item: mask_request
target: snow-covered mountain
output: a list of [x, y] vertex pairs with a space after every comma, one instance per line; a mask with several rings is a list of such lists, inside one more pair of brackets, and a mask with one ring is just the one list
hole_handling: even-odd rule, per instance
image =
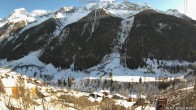
[[5, 23], [5, 19], [1, 18], [0, 19], [0, 27], [2, 27]]
[[[136, 74], [143, 75], [148, 72], [157, 73], [154, 77], [157, 77], [162, 74], [162, 70], [160, 68], [165, 69], [172, 61], [174, 65], [182, 65], [195, 64], [190, 62], [196, 61], [196, 28], [193, 20], [175, 10], [169, 10], [165, 12], [162, 12], [155, 9], [146, 4], [138, 4], [127, 2], [106, 2], [105, 0], [97, 4], [95, 3], [91, 3], [81, 7], [63, 7], [53, 11], [39, 10], [35, 10], [30, 13], [23, 8], [17, 9], [12, 12], [8, 18], [2, 19], [0, 21], [0, 60], [1, 67], [7, 67], [15, 71], [19, 71], [23, 73], [28, 72], [31, 76], [35, 72], [46, 74], [51, 71], [51, 74], [63, 74], [67, 72], [75, 74], [82, 77], [86, 77], [83, 73], [90, 73], [95, 76], [99, 76], [106, 75], [106, 73], [112, 72], [116, 75], [132, 75]], [[169, 75], [169, 70], [165, 70], [165, 75]], [[21, 70], [21, 68], [26, 67], [27, 65], [27, 69]], [[61, 71], [59, 68], [66, 69]], [[163, 64], [157, 63], [158, 62], [163, 62]], [[29, 70], [30, 67], [35, 69]], [[173, 76], [180, 76], [178, 74]], [[176, 72], [180, 73], [181, 71]]]
[[15, 10], [10, 14], [8, 18], [1, 19], [0, 22], [0, 28], [1, 26], [0, 35], [0, 43], [1, 41], [5, 41], [6, 42], [12, 40], [10, 39], [15, 38], [20, 34], [26, 30], [33, 27], [38, 25], [42, 23], [50, 18], [56, 18], [61, 21], [62, 26], [57, 29], [54, 33], [58, 34], [62, 28], [71, 23], [75, 22], [85, 16], [91, 11], [95, 10], [96, 9], [103, 8], [109, 10], [112, 14], [113, 16], [124, 17], [130, 16], [130, 14], [135, 14], [139, 12], [140, 11], [151, 8], [147, 5], [140, 5], [127, 2], [128, 3], [108, 2], [100, 2], [99, 4], [93, 3], [91, 3], [85, 6], [81, 7], [63, 7], [57, 10], [50, 12], [51, 11], [41, 10], [35, 10], [30, 13], [25, 10], [24, 8], [20, 8]]
[[184, 14], [180, 13], [178, 10], [174, 9], [169, 9], [164, 13], [166, 14], [174, 16], [185, 19], [189, 20], [193, 20], [192, 19]]
[[33, 10], [30, 14], [30, 16], [36, 17], [37, 16], [41, 16], [49, 14], [50, 12], [46, 10]]
[[11, 20], [19, 18], [24, 18], [28, 17], [28, 12], [23, 8], [18, 8], [20, 9], [15, 9], [10, 15], [8, 18], [8, 20]]

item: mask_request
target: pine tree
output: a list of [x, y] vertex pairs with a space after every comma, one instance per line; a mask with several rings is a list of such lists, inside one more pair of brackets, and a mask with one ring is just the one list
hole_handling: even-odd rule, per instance
[[141, 85], [142, 81], [142, 78], [140, 77], [139, 82]]
[[109, 78], [112, 79], [112, 75], [113, 76], [111, 72], [110, 71]]
[[74, 79], [72, 76], [69, 76], [68, 79], [67, 84], [68, 82], [68, 87], [71, 87], [72, 84]]
[[66, 86], [67, 84], [65, 80], [64, 78], [63, 85]]
[[58, 79], [58, 85], [59, 87], [62, 83], [60, 79]]

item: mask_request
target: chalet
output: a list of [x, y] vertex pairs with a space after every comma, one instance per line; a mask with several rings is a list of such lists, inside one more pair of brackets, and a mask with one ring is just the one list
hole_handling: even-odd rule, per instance
[[103, 97], [104, 95], [105, 94], [94, 92], [89, 95], [94, 98], [95, 98], [95, 99], [99, 97]]
[[141, 94], [131, 94], [130, 96], [129, 94], [128, 101], [131, 102], [136, 102], [137, 100], [143, 98], [141, 99], [145, 99], [147, 97]]
[[136, 102], [138, 98], [137, 94], [131, 94], [130, 96], [129, 94], [128, 101], [129, 102]]
[[110, 95], [110, 91], [108, 90], [101, 90], [100, 93], [101, 93], [106, 97]]
[[[13, 77], [9, 77], [7, 78], [1, 78], [0, 81], [0, 92], [6, 93], [8, 95], [13, 97], [14, 98], [18, 98], [18, 96], [20, 92], [20, 85], [18, 81], [19, 80], [15, 80], [17, 79]], [[31, 83], [27, 83], [27, 81], [24, 81], [24, 85], [25, 89], [27, 89], [31, 94], [31, 96], [32, 98], [36, 96], [36, 85], [35, 85]]]
[[36, 97], [37, 90], [36, 85], [31, 83], [27, 83], [26, 86], [26, 87], [29, 91], [31, 94], [30, 96], [33, 98]]
[[9, 77], [8, 78], [4, 78], [0, 79], [0, 92], [2, 92], [7, 93], [5, 94], [15, 97], [13, 98], [17, 98], [17, 94], [18, 88], [17, 87], [17, 83], [16, 79]]
[[114, 94], [112, 98], [115, 99], [124, 99], [127, 98], [119, 94]]
[[156, 105], [156, 110], [166, 110], [167, 100], [167, 98], [161, 98], [157, 100]]

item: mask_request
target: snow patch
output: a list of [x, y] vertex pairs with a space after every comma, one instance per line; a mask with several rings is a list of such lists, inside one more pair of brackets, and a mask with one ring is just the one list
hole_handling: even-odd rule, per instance
[[117, 0], [100, 0], [100, 2], [104, 3], [104, 2], [108, 3], [112, 3], [116, 1]]
[[27, 30], [33, 27], [38, 25], [47, 20], [51, 17], [49, 16], [44, 17], [46, 16], [39, 18], [37, 18], [33, 21], [31, 23], [27, 24], [28, 25], [23, 28], [22, 29], [19, 33], [20, 34], [26, 30]]
[[136, 102], [128, 102], [125, 100], [117, 100], [115, 104], [117, 105], [121, 105], [125, 107], [126, 108], [133, 106], [135, 103]]
[[174, 16], [180, 18], [185, 19], [189, 19], [190, 20], [192, 19], [183, 14], [178, 11], [179, 10], [173, 9], [169, 9], [165, 12], [163, 13]]
[[34, 10], [29, 14], [34, 17], [45, 15], [49, 13], [47, 10]]
[[31, 64], [41, 66], [45, 65], [40, 61], [39, 61], [38, 57], [41, 51], [39, 50], [37, 51], [29, 53], [27, 56], [25, 56], [22, 58], [18, 60], [14, 60], [9, 62], [10, 63], [12, 63], [12, 65], [16, 65], [15, 66], [20, 64], [27, 65]]
[[11, 22], [17, 22], [22, 21], [31, 22], [35, 21], [35, 18], [30, 16], [29, 13], [25, 10], [27, 9], [22, 8], [18, 8], [20, 9], [15, 9], [8, 18], [7, 20]]

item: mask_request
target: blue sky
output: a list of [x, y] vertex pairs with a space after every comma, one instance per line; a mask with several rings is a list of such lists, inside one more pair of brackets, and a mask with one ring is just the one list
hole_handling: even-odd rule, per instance
[[[85, 5], [81, 3], [80, 4], [79, 0], [0, 0], [0, 17], [6, 17], [15, 9], [20, 8], [24, 8], [29, 12], [36, 9], [53, 10], [57, 9], [63, 6], [76, 6]], [[130, 2], [139, 3], [146, 3], [155, 8], [162, 10], [173, 9], [177, 9], [181, 11], [182, 12], [184, 12], [184, 5], [183, 7], [184, 0], [129, 0]], [[119, 1], [123, 1], [121, 0], [116, 0]], [[194, 1], [196, 0], [191, 0]]]

